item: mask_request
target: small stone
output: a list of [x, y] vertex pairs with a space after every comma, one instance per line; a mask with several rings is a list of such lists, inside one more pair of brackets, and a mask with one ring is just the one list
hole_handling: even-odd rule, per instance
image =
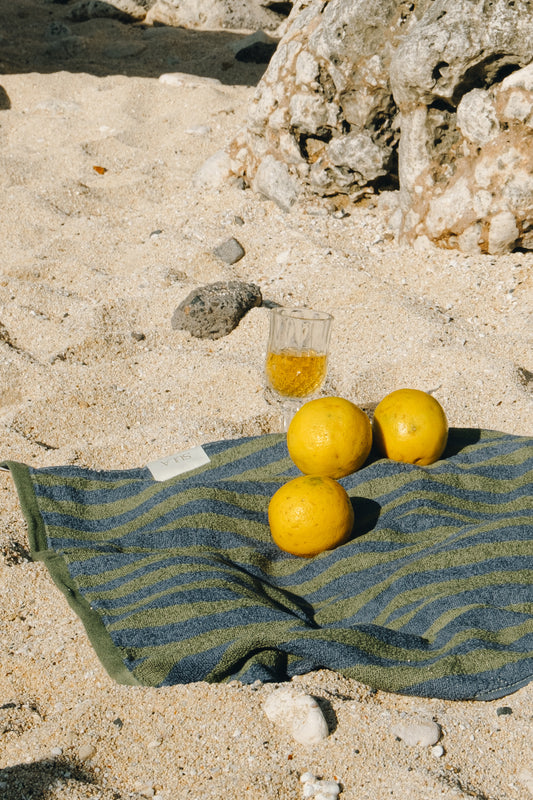
[[496, 714], [499, 716], [503, 716], [510, 715], [513, 713], [512, 708], [508, 706], [501, 706], [503, 707], [498, 707], [496, 710]]
[[58, 746], [51, 748], [51, 755], [55, 757], [61, 756], [63, 752], [62, 748]]
[[392, 728], [392, 733], [397, 736], [409, 746], [428, 746], [435, 745], [438, 741], [441, 735], [441, 729], [439, 725], [433, 721], [429, 720], [413, 720], [413, 721], [400, 723]]
[[189, 127], [185, 131], [186, 134], [200, 136], [204, 136], [208, 135], [211, 131], [211, 127], [206, 124], [202, 125], [198, 125]]
[[211, 86], [214, 87], [219, 87], [222, 85], [220, 80], [214, 78], [202, 76], [197, 76], [186, 73], [175, 72], [173, 73], [165, 73], [159, 76], [159, 82], [170, 86], [181, 87], [194, 88]]
[[443, 756], [445, 752], [444, 747], [441, 745], [436, 745], [431, 748], [431, 753], [435, 758], [439, 758]]
[[312, 696], [300, 693], [292, 689], [285, 689], [281, 688], [269, 695], [263, 707], [266, 716], [273, 722], [287, 728], [295, 740], [304, 745], [314, 745], [324, 740], [329, 734], [328, 725], [321, 709], [316, 700]]
[[278, 160], [269, 154], [260, 163], [253, 182], [253, 190], [263, 195], [274, 202], [284, 211], [289, 211], [296, 201], [300, 189], [298, 184], [294, 178], [290, 175], [287, 165]]
[[262, 295], [258, 286], [237, 281], [218, 282], [195, 289], [186, 297], [174, 312], [171, 322], [173, 328], [188, 330], [194, 337], [216, 339], [226, 335], [236, 328], [240, 321], [249, 310], [262, 304]]
[[94, 746], [90, 744], [85, 744], [80, 747], [78, 751], [78, 756], [79, 760], [83, 762], [92, 759], [96, 753], [96, 750]]
[[503, 211], [493, 216], [490, 222], [488, 238], [488, 253], [496, 255], [500, 255], [512, 250], [519, 235], [519, 231], [516, 222], [515, 215], [510, 211]]
[[230, 265], [234, 264], [244, 257], [245, 251], [239, 241], [233, 237], [232, 237], [227, 240], [216, 247], [213, 252], [215, 256]]
[[229, 178], [231, 170], [230, 163], [230, 159], [228, 153], [223, 150], [219, 150], [207, 159], [197, 171], [193, 177], [192, 182], [194, 187], [199, 188], [215, 189], [220, 186]]

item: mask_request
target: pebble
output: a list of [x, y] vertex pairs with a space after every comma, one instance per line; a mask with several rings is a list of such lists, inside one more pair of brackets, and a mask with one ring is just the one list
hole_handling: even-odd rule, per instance
[[292, 689], [281, 688], [270, 694], [264, 704], [263, 709], [270, 721], [286, 728], [295, 740], [304, 745], [314, 745], [326, 739], [329, 734], [327, 722], [321, 709], [316, 700], [312, 696], [300, 693]]
[[303, 794], [304, 800], [311, 798], [315, 800], [336, 800], [341, 791], [341, 787], [336, 781], [321, 779], [309, 772], [305, 772], [300, 777], [300, 781], [303, 785]]
[[513, 713], [512, 708], [508, 706], [501, 706], [503, 707], [498, 707], [496, 710], [496, 714], [499, 716], [503, 716], [510, 715]]
[[286, 164], [278, 160], [271, 154], [267, 154], [259, 164], [254, 178], [252, 187], [255, 192], [262, 195], [276, 203], [283, 210], [288, 212], [295, 202], [299, 193], [299, 185], [291, 175]]
[[79, 747], [78, 754], [79, 760], [83, 762], [89, 760], [96, 754], [96, 750], [94, 746], [90, 744], [86, 744]]
[[231, 172], [231, 167], [230, 158], [227, 152], [222, 149], [217, 151], [204, 162], [196, 172], [191, 180], [194, 187], [199, 188], [214, 189], [220, 187], [225, 181], [229, 179]]
[[185, 130], [185, 133], [190, 135], [207, 136], [211, 131], [211, 127], [206, 124], [202, 125], [198, 125], [190, 127]]
[[173, 329], [181, 329], [188, 330], [192, 336], [199, 338], [217, 339], [228, 334], [235, 329], [241, 320], [249, 310], [262, 304], [262, 295], [258, 286], [237, 281], [212, 283], [195, 289], [185, 298], [174, 312], [171, 322]]
[[169, 86], [195, 88], [209, 86], [222, 86], [221, 81], [215, 78], [194, 75], [186, 73], [174, 72], [176, 73], [165, 73], [160, 76], [158, 81]]
[[397, 736], [409, 746], [414, 746], [418, 745], [426, 747], [436, 745], [441, 735], [441, 729], [439, 725], [433, 721], [429, 720], [412, 720], [414, 721], [400, 723], [392, 727], [392, 733]]
[[213, 254], [218, 258], [229, 265], [231, 265], [237, 262], [245, 256], [245, 250], [236, 238], [232, 237], [223, 242], [214, 249]]

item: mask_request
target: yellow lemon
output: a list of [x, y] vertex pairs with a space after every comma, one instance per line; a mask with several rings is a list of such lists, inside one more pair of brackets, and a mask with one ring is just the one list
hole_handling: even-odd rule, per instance
[[350, 401], [340, 397], [324, 397], [307, 402], [297, 411], [290, 423], [287, 433], [287, 445], [290, 457], [298, 468], [305, 474], [325, 475], [337, 479], [352, 473], [361, 467], [368, 457], [372, 444], [372, 428], [369, 418], [363, 411]]
[[376, 406], [373, 422], [373, 435], [375, 444], [379, 452], [392, 460], [421, 465], [428, 465], [438, 460], [446, 447], [448, 432], [448, 422], [443, 408], [435, 398], [423, 391], [405, 388], [391, 392]]
[[268, 516], [271, 534], [274, 541], [282, 550], [297, 556], [310, 557], [331, 549], [347, 541], [352, 531], [354, 520], [354, 512], [349, 496], [340, 483], [328, 477], [316, 475], [304, 475], [291, 480], [279, 488], [271, 498], [268, 508]]

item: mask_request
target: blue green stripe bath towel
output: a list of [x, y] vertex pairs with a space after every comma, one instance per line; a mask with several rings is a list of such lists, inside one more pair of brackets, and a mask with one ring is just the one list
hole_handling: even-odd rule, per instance
[[489, 431], [452, 428], [445, 457], [428, 468], [371, 457], [365, 467], [341, 481], [352, 499], [356, 522], [350, 542], [308, 560], [282, 553], [271, 540], [267, 518], [268, 502], [280, 484], [299, 474], [288, 456], [283, 434], [209, 443], [203, 446], [209, 463], [166, 480], [155, 480], [149, 468], [97, 471], [75, 466], [36, 468], [8, 461], [27, 522], [33, 557], [45, 562], [54, 580], [82, 620], [96, 652], [111, 676], [123, 684], [160, 686], [199, 681], [280, 681], [320, 668], [333, 670], [378, 689], [405, 694], [452, 699], [493, 699], [510, 693], [531, 681], [533, 667], [533, 439]]

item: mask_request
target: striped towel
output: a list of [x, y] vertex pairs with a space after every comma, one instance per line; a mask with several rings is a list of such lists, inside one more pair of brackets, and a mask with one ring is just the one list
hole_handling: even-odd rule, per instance
[[308, 560], [282, 553], [271, 540], [267, 520], [267, 504], [278, 486], [299, 473], [289, 459], [283, 434], [204, 444], [209, 463], [165, 481], [155, 480], [147, 467], [116, 471], [97, 471], [71, 466], [36, 469], [17, 462], [4, 462], [11, 471], [28, 524], [33, 557], [45, 562], [54, 580], [82, 620], [96, 652], [111, 676], [121, 683], [158, 686], [197, 681], [279, 681], [320, 668], [328, 668], [378, 689], [412, 695], [453, 699], [494, 699], [526, 685], [533, 675], [533, 438], [469, 429], [452, 429], [444, 459], [426, 468], [371, 458], [364, 468], [342, 480], [354, 504], [356, 523], [351, 542]]

